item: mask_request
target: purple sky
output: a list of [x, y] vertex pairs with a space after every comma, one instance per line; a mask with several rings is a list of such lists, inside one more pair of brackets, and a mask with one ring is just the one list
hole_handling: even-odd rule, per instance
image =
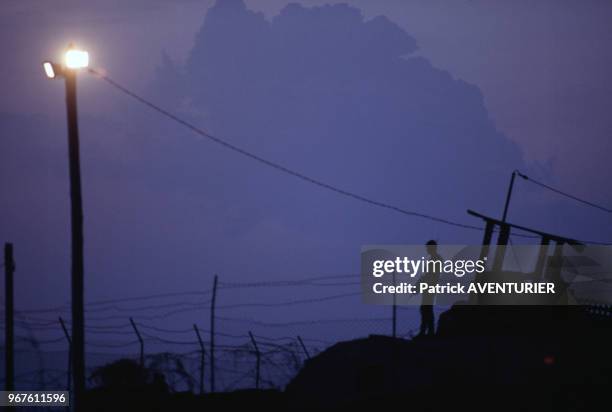
[[[606, 184], [606, 145], [612, 126], [608, 110], [612, 99], [610, 73], [612, 58], [609, 45], [612, 40], [612, 5], [607, 1], [588, 0], [541, 1], [536, 4], [525, 1], [344, 1], [340, 2], [312, 0], [304, 4], [348, 3], [360, 8], [367, 18], [384, 14], [417, 38], [421, 53], [436, 66], [448, 70], [454, 75], [478, 86], [484, 95], [487, 107], [498, 128], [519, 145], [527, 159], [551, 163], [559, 183], [578, 193], [593, 195], [600, 201], [609, 199], [604, 192], [591, 194], [591, 184]], [[2, 93], [0, 108], [3, 112], [50, 113], [56, 99], [41, 83], [45, 80], [38, 76], [40, 59], [56, 56], [69, 40], [80, 41], [91, 49], [93, 62], [112, 71], [116, 76], [141, 91], [150, 79], [163, 51], [178, 61], [186, 59], [197, 31], [212, 1], [133, 1], [128, 4], [118, 1], [64, 1], [50, 5], [43, 1], [5, 1], [0, 13], [3, 49], [11, 53], [1, 69]], [[272, 17], [289, 2], [279, 0], [246, 1], [249, 8]], [[81, 112], [107, 110], [106, 105], [81, 108]]]

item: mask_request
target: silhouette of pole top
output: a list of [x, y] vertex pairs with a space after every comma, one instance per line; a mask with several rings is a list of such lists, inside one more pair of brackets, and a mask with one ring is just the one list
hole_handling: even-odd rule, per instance
[[468, 208], [467, 213], [473, 216], [481, 218], [491, 225], [497, 225], [501, 227], [513, 228], [539, 236], [543, 239], [551, 240], [559, 244], [568, 244], [581, 251], [585, 245], [584, 243], [574, 239], [549, 233], [539, 230], [511, 223], [487, 216], [469, 209]]

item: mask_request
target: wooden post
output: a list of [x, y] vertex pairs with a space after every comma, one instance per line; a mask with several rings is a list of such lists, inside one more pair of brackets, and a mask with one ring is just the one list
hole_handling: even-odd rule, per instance
[[505, 204], [502, 218], [502, 222], [506, 222], [507, 215], [511, 197], [514, 183], [516, 175], [516, 170], [512, 172], [511, 178], [508, 189]]
[[[485, 229], [479, 259], [483, 261], [488, 258], [490, 246], [495, 224], [492, 220], [486, 220]], [[475, 293], [471, 293], [469, 299], [469, 303], [473, 305], [479, 303], [479, 294]], [[485, 275], [484, 273], [477, 273], [474, 278], [474, 283], [480, 283], [484, 281]]]
[[493, 266], [493, 272], [497, 273], [502, 271], [504, 258], [506, 250], [508, 243], [510, 232], [510, 225], [501, 223], [500, 228], [500, 232], [495, 253], [495, 258]]
[[215, 393], [215, 313], [216, 297], [218, 277], [214, 275], [213, 288], [210, 315], [210, 380], [210, 389], [211, 393]]
[[5, 243], [4, 250], [5, 287], [5, 391], [14, 391], [14, 388], [14, 312], [14, 281], [13, 276], [15, 268], [13, 253], [13, 247], [12, 243]]
[[193, 327], [197, 337], [200, 347], [200, 353], [201, 357], [200, 362], [200, 394], [204, 394], [204, 382], [205, 360], [205, 347], [198, 328], [196, 324], [194, 324]]
[[61, 325], [64, 334], [67, 340], [68, 344], [68, 357], [67, 380], [67, 390], [70, 391], [71, 386], [71, 382], [72, 354], [72, 341], [66, 326], [62, 317], [59, 317], [59, 321]]
[[307, 359], [310, 359], [310, 356], [308, 351], [301, 337], [298, 334], [297, 338]]
[[490, 245], [494, 228], [495, 225], [493, 221], [487, 220], [486, 222], [485, 229], [480, 256], [481, 261], [482, 260], [488, 256], [489, 250]]
[[140, 344], [140, 366], [144, 368], [144, 342], [132, 317], [129, 318], [131, 324], [138, 339]]
[[256, 389], [259, 389], [260, 383], [260, 361], [261, 357], [259, 349], [256, 341], [251, 331], [249, 331], [249, 335], [255, 350], [256, 358]]

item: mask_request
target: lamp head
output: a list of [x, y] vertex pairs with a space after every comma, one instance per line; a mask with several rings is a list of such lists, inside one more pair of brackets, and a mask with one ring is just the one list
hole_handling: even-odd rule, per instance
[[66, 51], [65, 56], [65, 66], [70, 69], [79, 69], [88, 67], [89, 63], [89, 55], [87, 51], [75, 49], [71, 47]]
[[60, 64], [49, 61], [43, 62], [43, 68], [47, 77], [51, 79], [65, 77], [68, 73], [68, 71], [75, 71], [83, 68], [87, 68], [89, 64], [89, 55], [87, 51], [82, 50], [75, 48], [71, 42], [66, 50], [63, 63]]
[[49, 79], [53, 79], [62, 71], [58, 71], [58, 69], [62, 69], [56, 66], [58, 65], [48, 61], [45, 62], [43, 62], [43, 67], [46, 75]]

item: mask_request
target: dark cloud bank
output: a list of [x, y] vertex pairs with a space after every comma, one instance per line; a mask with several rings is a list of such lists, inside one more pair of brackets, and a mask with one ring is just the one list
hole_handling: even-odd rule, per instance
[[[241, 146], [303, 172], [356, 192], [388, 201], [406, 208], [466, 221], [465, 208], [471, 207], [497, 214], [510, 171], [523, 165], [519, 149], [497, 130], [488, 115], [478, 88], [453, 77], [417, 55], [417, 41], [384, 16], [365, 21], [359, 10], [345, 5], [308, 8], [295, 4], [289, 5], [269, 22], [262, 15], [247, 10], [241, 1], [220, 2], [210, 10], [185, 67], [177, 67], [166, 59], [160, 68], [157, 85], [159, 98], [174, 100], [169, 107], [180, 107], [198, 123]], [[350, 220], [355, 241], [363, 240], [418, 241], [405, 229], [414, 228], [420, 234], [430, 227], [432, 235], [447, 233], [447, 229], [434, 224], [393, 215], [394, 222], [403, 229], [403, 239], [391, 230], [390, 239], [371, 235], [378, 219], [388, 223], [386, 212], [362, 209], [340, 199], [332, 199], [299, 181], [285, 180], [266, 181], [255, 168], [233, 154], [221, 168], [235, 170], [246, 189], [242, 197], [255, 190], [254, 198], [277, 198], [261, 212], [283, 220], [283, 224], [293, 226], [313, 212], [323, 221], [331, 214], [341, 214], [340, 218]], [[326, 200], [313, 210], [302, 205], [311, 198]], [[310, 228], [314, 237], [323, 226]]]

